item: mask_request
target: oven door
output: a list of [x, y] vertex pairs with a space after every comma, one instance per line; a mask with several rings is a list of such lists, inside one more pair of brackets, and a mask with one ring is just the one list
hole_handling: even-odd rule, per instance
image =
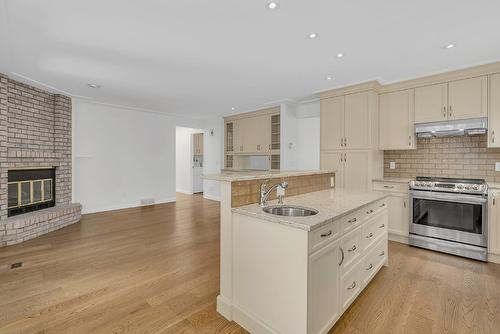
[[487, 247], [487, 198], [483, 196], [449, 193], [411, 190], [410, 193], [410, 233], [441, 239], [454, 241], [483, 247]]

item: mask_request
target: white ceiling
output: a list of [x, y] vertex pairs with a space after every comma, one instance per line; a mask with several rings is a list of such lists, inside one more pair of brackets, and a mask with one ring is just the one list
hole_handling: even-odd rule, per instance
[[[500, 60], [500, 0], [277, 0], [280, 9], [272, 11], [266, 8], [267, 0], [140, 0], [0, 0], [0, 71], [16, 79], [16, 73], [72, 94], [89, 97], [98, 101], [202, 118], [233, 113], [232, 106], [238, 111], [250, 110], [274, 101], [307, 99], [315, 91], [376, 79], [384, 83]], [[96, 90], [88, 87], [87, 83], [99, 83], [103, 88]], [[318, 32], [318, 38], [311, 40], [306, 37], [311, 32]], [[458, 46], [447, 51], [443, 46], [453, 42]], [[335, 54], [345, 52], [345, 57], [337, 59]], [[325, 80], [328, 75], [335, 77], [332, 81]]]

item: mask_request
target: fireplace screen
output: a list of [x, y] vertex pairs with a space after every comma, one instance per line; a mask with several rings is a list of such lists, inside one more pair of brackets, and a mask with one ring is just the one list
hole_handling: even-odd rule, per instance
[[54, 169], [49, 169], [47, 170], [17, 170], [9, 171], [8, 192], [8, 212], [9, 216], [53, 206], [54, 204]]

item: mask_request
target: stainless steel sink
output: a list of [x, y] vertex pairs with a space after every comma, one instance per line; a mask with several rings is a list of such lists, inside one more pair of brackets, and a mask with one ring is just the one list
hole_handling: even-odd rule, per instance
[[316, 215], [319, 211], [312, 209], [298, 206], [286, 205], [278, 205], [276, 206], [270, 206], [263, 208], [263, 211], [270, 214], [281, 216], [289, 216], [300, 217]]

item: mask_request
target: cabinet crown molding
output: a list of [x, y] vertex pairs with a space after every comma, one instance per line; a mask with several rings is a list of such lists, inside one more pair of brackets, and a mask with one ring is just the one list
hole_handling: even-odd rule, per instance
[[281, 109], [280, 105], [275, 107], [273, 107], [261, 109], [255, 111], [251, 111], [233, 115], [228, 116], [224, 117], [224, 121], [226, 122], [251, 117], [264, 115], [279, 114]]
[[378, 93], [381, 87], [380, 83], [377, 81], [369, 81], [367, 82], [334, 89], [318, 91], [313, 94], [318, 94], [321, 100], [322, 99], [340, 96], [345, 95], [358, 93], [372, 90]]

